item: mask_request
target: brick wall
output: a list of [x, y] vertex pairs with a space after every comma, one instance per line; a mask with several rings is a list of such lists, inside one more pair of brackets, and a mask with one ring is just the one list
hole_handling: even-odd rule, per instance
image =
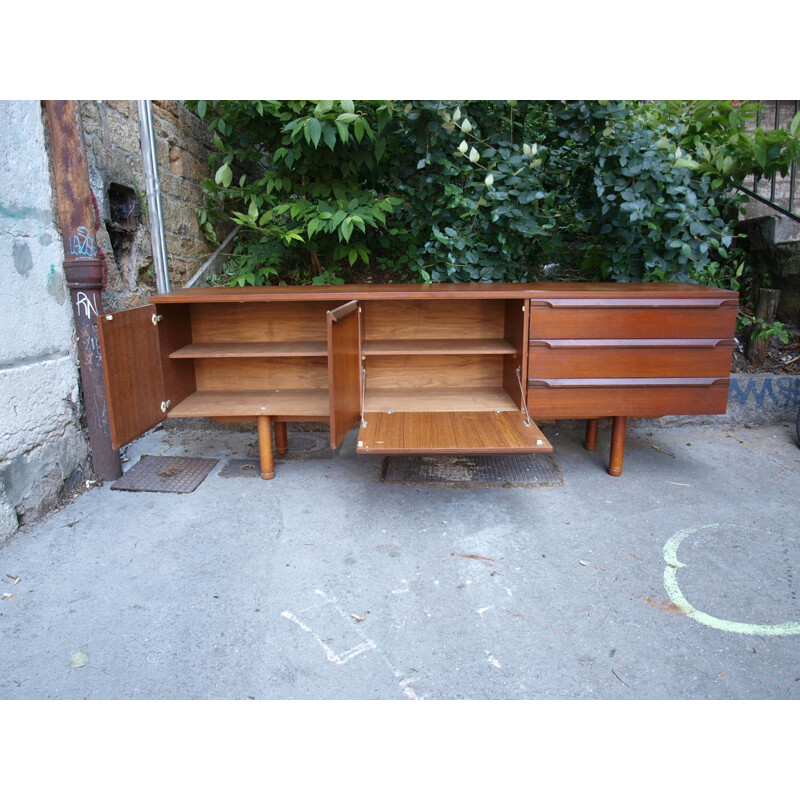
[[[109, 275], [103, 301], [107, 310], [119, 310], [139, 305], [156, 290], [142, 163], [137, 103], [133, 99], [80, 102], [91, 184], [101, 217], [97, 238], [106, 260]], [[178, 100], [153, 100], [153, 117], [168, 260], [173, 288], [181, 288], [216, 248], [206, 242], [197, 224], [196, 210], [205, 204], [201, 181], [212, 176], [206, 160], [212, 149], [212, 138], [205, 123]], [[119, 211], [119, 199], [126, 191], [140, 209], [134, 220], [121, 224], [114, 214]]]

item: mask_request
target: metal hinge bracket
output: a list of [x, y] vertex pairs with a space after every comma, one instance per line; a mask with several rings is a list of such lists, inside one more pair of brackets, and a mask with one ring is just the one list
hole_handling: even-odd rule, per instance
[[152, 322], [154, 326], [158, 326], [159, 322], [163, 320], [163, 315], [159, 315], [153, 314], [152, 317]]
[[[364, 417], [365, 411], [365, 402], [366, 380], [366, 369], [362, 367], [361, 375], [362, 379], [361, 394], [361, 426], [365, 428], [369, 425], [368, 424]], [[361, 312], [361, 308], [359, 305], [359, 313]]]
[[519, 385], [521, 392], [521, 396], [526, 418], [522, 423], [528, 428], [531, 424], [531, 420], [527, 405], [525, 393], [521, 377], [521, 367], [518, 366], [516, 369], [516, 373], [518, 380]]
[[166, 413], [171, 406], [171, 402], [170, 400], [166, 400], [161, 403], [161, 409], [163, 413]]

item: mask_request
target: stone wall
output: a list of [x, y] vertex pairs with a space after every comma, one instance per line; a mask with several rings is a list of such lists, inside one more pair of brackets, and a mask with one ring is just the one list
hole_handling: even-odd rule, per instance
[[38, 101], [1, 101], [0, 106], [0, 254], [0, 448], [0, 541], [17, 531], [18, 522], [35, 518], [53, 507], [65, 490], [89, 477], [88, 447], [81, 425], [77, 359], [72, 312], [62, 266], [64, 254], [56, 219], [42, 108]]
[[[54, 507], [64, 492], [92, 477], [88, 442], [84, 431], [73, 318], [62, 266], [64, 257], [51, 178], [51, 166], [42, 106], [39, 101], [0, 101], [0, 241], [0, 500], [0, 541], [16, 531], [21, 521], [32, 520]], [[155, 290], [155, 285], [136, 101], [80, 101], [90, 181], [96, 204], [98, 254], [106, 267], [105, 310], [114, 311], [141, 305]], [[178, 101], [153, 101], [153, 114], [169, 266], [174, 289], [181, 287], [214, 252], [199, 230], [195, 211], [205, 203], [201, 182], [211, 174], [207, 162], [212, 140], [205, 123]]]
[[[119, 310], [140, 305], [156, 290], [142, 161], [137, 102], [132, 100], [80, 101], [91, 185], [101, 218], [96, 238], [107, 262], [108, 277], [104, 300], [105, 310]], [[206, 124], [180, 102], [155, 100], [152, 106], [168, 260], [173, 288], [180, 288], [213, 253], [215, 246], [206, 242], [198, 226], [196, 210], [205, 204], [201, 181], [212, 176], [206, 160], [212, 149], [212, 138]]]
[[[747, 236], [743, 243], [749, 264], [764, 283], [781, 292], [776, 319], [786, 325], [794, 336], [800, 329], [800, 224], [759, 200], [750, 199], [745, 206], [739, 230]], [[762, 109], [758, 123], [763, 129], [789, 128], [796, 112], [797, 100], [762, 101]], [[790, 174], [776, 176], [773, 201], [784, 209], [791, 209], [794, 214], [800, 214], [800, 174], [796, 174], [793, 188]], [[762, 178], [755, 184], [752, 176], [743, 181], [744, 187], [769, 200], [773, 191], [771, 179]]]

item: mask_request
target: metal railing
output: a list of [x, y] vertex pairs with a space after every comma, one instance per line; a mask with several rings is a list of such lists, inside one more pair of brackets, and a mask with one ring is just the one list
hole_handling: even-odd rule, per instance
[[[778, 188], [786, 189], [786, 178], [776, 175], [769, 178], [752, 177], [752, 190], [744, 186], [736, 187], [744, 194], [800, 223], [800, 201], [797, 178], [797, 161], [791, 164], [788, 179], [788, 194], [778, 193]], [[756, 119], [756, 127], [769, 126], [774, 129], [789, 125], [800, 108], [800, 101], [763, 100], [759, 102], [759, 109]]]

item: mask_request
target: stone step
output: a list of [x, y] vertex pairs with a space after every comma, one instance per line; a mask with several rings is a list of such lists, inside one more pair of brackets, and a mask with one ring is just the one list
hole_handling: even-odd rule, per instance
[[768, 250], [781, 245], [800, 243], [800, 223], [782, 215], [772, 214], [763, 216], [745, 219], [740, 222], [740, 228], [749, 238], [749, 248], [751, 252], [755, 250]]

